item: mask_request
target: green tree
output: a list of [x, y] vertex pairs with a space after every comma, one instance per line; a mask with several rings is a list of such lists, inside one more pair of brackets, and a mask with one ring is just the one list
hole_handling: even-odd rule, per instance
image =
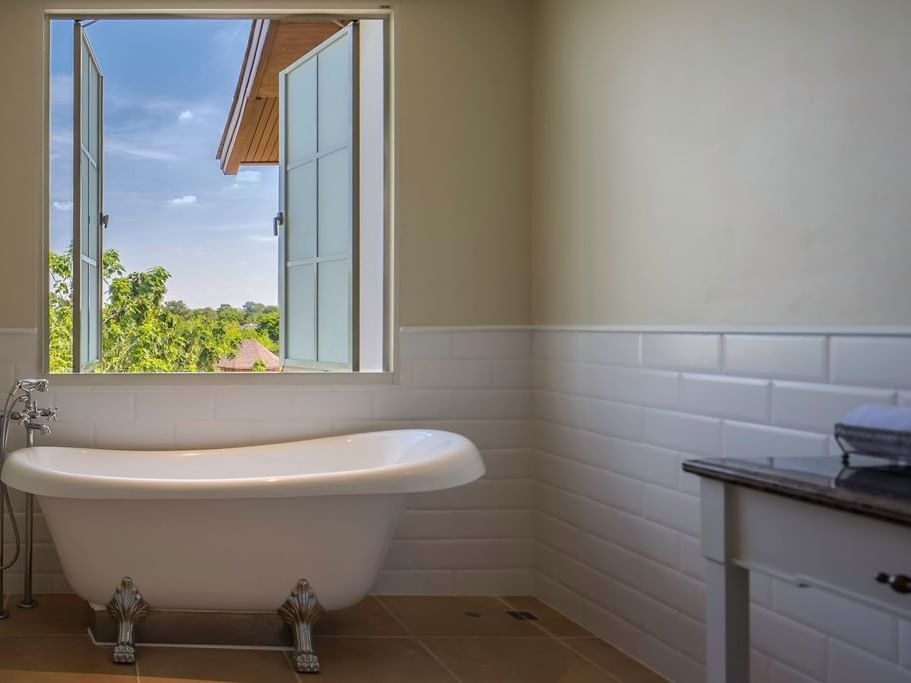
[[274, 352], [278, 351], [280, 323], [278, 310], [271, 310], [265, 312], [260, 315], [256, 324], [256, 330], [268, 338], [271, 343], [265, 345]]
[[49, 316], [48, 321], [50, 342], [49, 347], [49, 363], [52, 372], [67, 372], [72, 370], [73, 347], [72, 282], [72, 247], [62, 254], [50, 253], [49, 260], [50, 279], [49, 288]]
[[264, 304], [252, 301], [248, 301], [243, 304], [242, 308], [247, 317], [251, 319], [254, 318], [263, 312], [268, 307]]
[[[191, 309], [182, 301], [164, 301], [170, 274], [164, 267], [157, 266], [143, 272], [127, 272], [116, 250], [105, 250], [102, 271], [106, 290], [102, 315], [102, 360], [98, 370], [104, 372], [212, 372], [219, 358], [232, 357], [243, 339], [251, 338], [273, 347], [268, 333], [243, 324], [245, 312], [224, 304], [216, 311], [210, 308]], [[72, 368], [72, 248], [63, 254], [50, 254], [50, 311], [49, 318], [51, 371], [68, 373]]]
[[220, 320], [229, 321], [233, 321], [239, 324], [243, 323], [245, 316], [244, 311], [233, 307], [228, 304], [221, 304], [216, 310], [216, 315]]
[[181, 317], [185, 317], [189, 315], [191, 311], [184, 301], [180, 300], [173, 300], [169, 301], [165, 301], [164, 306], [167, 311]]

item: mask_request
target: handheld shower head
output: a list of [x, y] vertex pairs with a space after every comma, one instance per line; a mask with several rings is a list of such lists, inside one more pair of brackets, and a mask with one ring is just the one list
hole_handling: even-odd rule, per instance
[[42, 379], [30, 378], [28, 379], [22, 379], [17, 381], [16, 388], [23, 391], [28, 392], [35, 391], [44, 392], [48, 391], [49, 385], [49, 379]]

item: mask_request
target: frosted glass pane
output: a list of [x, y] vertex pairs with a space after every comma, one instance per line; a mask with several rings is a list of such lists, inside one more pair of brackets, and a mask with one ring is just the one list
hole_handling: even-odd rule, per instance
[[350, 148], [345, 148], [319, 159], [318, 200], [319, 227], [318, 236], [318, 250], [320, 256], [349, 253], [351, 247], [352, 219], [352, 195], [350, 163]]
[[287, 153], [286, 162], [289, 166], [293, 166], [313, 157], [317, 151], [316, 132], [316, 113], [317, 75], [316, 58], [307, 61], [287, 73], [285, 84], [286, 99], [285, 120], [285, 130], [287, 137]]
[[316, 255], [317, 181], [316, 175], [317, 164], [315, 160], [288, 171], [286, 178], [286, 215], [285, 219], [287, 260], [292, 261], [310, 258]]
[[282, 312], [286, 317], [286, 353], [288, 358], [299, 360], [314, 360], [316, 355], [315, 324], [315, 264], [288, 267], [285, 285], [286, 289], [286, 309]]
[[89, 222], [90, 209], [89, 202], [89, 171], [91, 167], [86, 154], [83, 151], [80, 156], [80, 231], [81, 253], [90, 256], [90, 246], [88, 236], [90, 231], [88, 226]]
[[330, 148], [347, 142], [351, 138], [352, 116], [352, 87], [351, 43], [350, 34], [334, 43], [318, 56], [318, 123], [319, 151], [325, 151]]
[[82, 57], [80, 87], [81, 131], [81, 144], [87, 147], [88, 143], [90, 89], [89, 90], [90, 72], [90, 61], [87, 50], [83, 44], [82, 49]]
[[338, 261], [322, 262], [318, 264], [319, 285], [318, 290], [318, 321], [319, 361], [350, 364], [351, 329], [350, 318], [351, 314], [350, 263], [348, 259]]
[[98, 156], [99, 142], [98, 138], [99, 126], [99, 74], [92, 61], [89, 59], [89, 68], [87, 74], [89, 91], [88, 114], [88, 134], [87, 143], [89, 152], [97, 162]]
[[87, 219], [84, 225], [84, 229], [87, 233], [85, 253], [92, 259], [98, 259], [98, 228], [99, 210], [98, 201], [99, 197], [98, 192], [98, 169], [89, 162], [87, 172], [88, 176], [87, 183], [88, 198], [87, 205]]
[[97, 269], [93, 266], [82, 261], [82, 286], [80, 294], [81, 301], [80, 336], [80, 360], [83, 365], [98, 358], [98, 339], [97, 335], [98, 319], [100, 313], [97, 280]]
[[98, 275], [97, 268], [93, 266], [87, 266], [85, 273], [86, 277], [85, 282], [85, 287], [88, 291], [88, 307], [86, 316], [89, 322], [88, 338], [89, 356], [90, 360], [95, 360], [99, 358], [99, 340], [98, 336], [99, 324], [99, 320], [101, 312], [99, 296]]

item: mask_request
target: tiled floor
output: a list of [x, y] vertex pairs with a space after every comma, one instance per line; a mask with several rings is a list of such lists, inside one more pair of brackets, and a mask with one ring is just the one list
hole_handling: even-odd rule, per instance
[[[325, 615], [316, 628], [316, 648], [323, 670], [319, 676], [295, 674], [287, 651], [139, 646], [137, 666], [112, 665], [110, 648], [93, 645], [86, 632], [85, 605], [73, 596], [40, 596], [40, 607], [32, 611], [15, 608], [15, 599], [7, 599], [13, 618], [0, 622], [0, 682], [5, 683], [162, 683], [188, 681], [207, 681], [229, 683], [290, 683], [313, 682], [429, 683], [458, 681], [485, 683], [584, 683], [596, 681], [611, 683], [660, 683], [664, 680], [533, 598], [449, 597], [371, 597], [351, 609]], [[531, 611], [539, 620], [516, 620], [506, 612], [510, 610]]]

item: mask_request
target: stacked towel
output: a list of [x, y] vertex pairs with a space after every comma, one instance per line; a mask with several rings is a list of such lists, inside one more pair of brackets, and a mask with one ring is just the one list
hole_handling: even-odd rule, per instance
[[841, 423], [848, 426], [906, 432], [911, 432], [911, 406], [874, 405], [863, 405], [851, 410]]
[[839, 441], [848, 443], [856, 452], [895, 458], [904, 461], [911, 461], [911, 406], [863, 405], [852, 410], [843, 421], [835, 426], [835, 434]]

